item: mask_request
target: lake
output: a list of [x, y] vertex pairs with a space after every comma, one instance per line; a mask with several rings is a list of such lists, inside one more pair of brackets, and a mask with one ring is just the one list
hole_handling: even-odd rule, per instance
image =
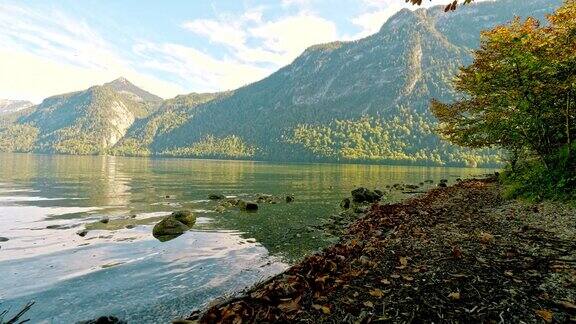
[[[114, 315], [135, 323], [159, 323], [186, 315], [216, 298], [237, 292], [284, 270], [292, 263], [338, 240], [320, 229], [330, 215], [340, 211], [339, 202], [356, 187], [382, 188], [397, 183], [419, 183], [429, 179], [437, 182], [444, 177], [452, 184], [457, 178], [485, 174], [492, 170], [458, 168], [320, 164], [278, 164], [258, 162], [174, 159], [126, 158], [107, 156], [90, 157], [20, 154], [0, 154], [0, 236], [10, 239], [0, 244], [0, 309], [12, 308], [12, 313], [31, 300], [37, 302], [26, 316], [34, 323], [72, 323], [105, 315]], [[193, 210], [198, 219], [192, 230], [170, 241], [160, 242], [152, 236], [152, 227], [164, 216], [181, 209]], [[257, 213], [247, 213], [231, 208], [223, 212], [215, 212], [218, 203], [207, 199], [212, 192], [251, 200], [258, 192], [281, 197], [278, 204], [261, 204]], [[386, 196], [387, 201], [396, 201], [407, 196], [398, 192]], [[286, 203], [284, 199], [289, 193], [295, 196], [294, 203]], [[76, 233], [86, 228], [90, 229], [84, 238]], [[108, 224], [100, 223], [103, 218], [111, 220]]]

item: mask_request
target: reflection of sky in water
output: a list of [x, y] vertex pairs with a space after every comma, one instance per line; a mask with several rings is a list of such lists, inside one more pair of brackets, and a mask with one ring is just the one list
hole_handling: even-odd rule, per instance
[[[456, 178], [488, 172], [484, 170], [471, 169], [314, 164], [275, 164], [247, 162], [98, 157], [47, 156], [0, 154], [0, 236], [9, 238], [9, 242], [0, 242], [0, 301], [16, 307], [34, 298], [37, 302], [30, 314], [33, 322], [62, 323], [109, 314], [115, 314], [138, 323], [166, 321], [185, 314], [218, 296], [241, 289], [283, 269], [286, 265], [277, 259], [293, 261], [326, 245], [330, 240], [319, 231], [309, 230], [314, 226], [320, 226], [331, 213], [338, 212], [338, 202], [353, 188], [360, 185], [376, 188], [399, 182], [418, 183], [425, 180], [446, 178], [453, 182]], [[258, 213], [248, 214], [230, 210], [222, 214], [213, 212], [216, 203], [205, 199], [212, 192], [222, 193], [229, 197], [251, 197], [258, 192], [282, 196], [292, 192], [297, 200], [293, 204], [261, 205]], [[161, 243], [151, 237], [152, 224], [175, 209], [191, 209], [198, 217], [194, 230], [172, 241]], [[76, 235], [77, 231], [103, 218], [109, 218], [111, 222], [132, 219], [139, 222], [134, 229], [119, 227], [112, 230], [91, 230], [85, 238]], [[388, 196], [392, 201], [400, 197]]]
[[[254, 243], [248, 243], [235, 233], [215, 232], [191, 232], [163, 245], [154, 240], [145, 240], [122, 244], [102, 244], [78, 248], [73, 251], [59, 252], [37, 258], [0, 262], [0, 287], [5, 287], [0, 293], [0, 298], [10, 298], [9, 305], [22, 304], [33, 298], [37, 303], [28, 316], [34, 318], [50, 320], [54, 323], [63, 323], [108, 314], [114, 314], [139, 323], [167, 322], [175, 317], [187, 315], [192, 308], [228, 291], [239, 290], [271, 273], [280, 272], [285, 266], [281, 263], [269, 263], [265, 249]], [[102, 266], [118, 264], [109, 268]], [[21, 278], [28, 278], [23, 284]], [[15, 281], [22, 283], [14, 286]]]

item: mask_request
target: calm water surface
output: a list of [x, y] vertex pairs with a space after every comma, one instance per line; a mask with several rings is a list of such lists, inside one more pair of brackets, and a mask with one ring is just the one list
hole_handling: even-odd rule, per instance
[[[438, 181], [444, 177], [454, 183], [456, 178], [484, 174], [488, 170], [476, 169], [318, 164], [276, 164], [252, 162], [102, 157], [51, 156], [22, 154], [0, 154], [0, 236], [10, 240], [0, 243], [0, 307], [14, 310], [32, 299], [37, 302], [27, 316], [35, 323], [71, 323], [104, 315], [115, 315], [134, 323], [162, 323], [187, 314], [217, 297], [237, 292], [285, 269], [289, 264], [337, 240], [314, 228], [339, 211], [338, 202], [356, 186], [380, 188], [396, 183], [417, 183], [429, 179]], [[261, 204], [258, 213], [244, 213], [234, 209], [221, 213], [214, 212], [217, 203], [205, 199], [212, 192], [249, 198], [258, 193], [280, 195], [295, 194], [295, 203]], [[179, 209], [191, 209], [199, 218], [192, 231], [163, 244], [152, 237], [152, 228], [159, 218]], [[95, 227], [104, 216], [111, 220], [105, 228], [92, 229], [84, 238], [76, 234], [79, 230]], [[122, 223], [134, 216], [138, 226], [128, 229]], [[391, 201], [403, 198], [400, 193], [386, 198]]]

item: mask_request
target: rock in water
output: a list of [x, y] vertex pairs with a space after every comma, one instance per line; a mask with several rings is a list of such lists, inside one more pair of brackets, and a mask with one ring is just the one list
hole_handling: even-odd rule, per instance
[[103, 316], [93, 320], [83, 321], [78, 322], [78, 324], [127, 324], [127, 322], [113, 316]]
[[438, 185], [438, 187], [442, 187], [443, 188], [447, 187], [447, 184], [444, 182], [440, 182]]
[[9, 241], [9, 239], [5, 237], [0, 237], [0, 242], [4, 242]]
[[227, 198], [222, 194], [213, 193], [208, 196], [208, 199], [213, 200], [221, 200]]
[[248, 211], [257, 211], [258, 209], [258, 204], [253, 202], [248, 202], [241, 200], [240, 200], [238, 204], [238, 205], [241, 210]]
[[187, 225], [177, 220], [174, 216], [170, 215], [155, 225], [153, 229], [153, 236], [161, 241], [166, 241], [174, 238], [182, 234], [190, 229]]
[[176, 211], [171, 214], [171, 216], [175, 218], [175, 219], [189, 227], [191, 227], [195, 224], [196, 220], [196, 217], [191, 211], [187, 210], [183, 210], [181, 211]]
[[363, 187], [359, 188], [355, 189], [351, 192], [353, 199], [354, 202], [361, 203], [365, 202], [372, 203], [380, 200], [383, 196], [376, 192]]
[[88, 230], [84, 229], [85, 230], [81, 230], [77, 232], [77, 236], [78, 235], [82, 237], [84, 237], [88, 234]]
[[104, 224], [110, 223], [108, 222], [110, 221], [108, 217], [105, 217], [101, 219], [100, 222]]
[[286, 198], [286, 202], [289, 203], [293, 202], [295, 199], [294, 195], [288, 195]]
[[351, 202], [350, 198], [345, 198], [341, 201], [340, 206], [344, 209], [349, 209], [351, 204]]

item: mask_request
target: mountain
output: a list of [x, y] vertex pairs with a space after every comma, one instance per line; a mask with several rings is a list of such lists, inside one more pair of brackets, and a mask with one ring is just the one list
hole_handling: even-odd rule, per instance
[[228, 93], [209, 93], [199, 94], [194, 93], [186, 95], [181, 95], [163, 102], [163, 103], [156, 112], [145, 118], [136, 121], [128, 131], [124, 138], [113, 148], [112, 153], [118, 155], [141, 156], [148, 156], [154, 153], [150, 149], [150, 145], [156, 137], [161, 136], [169, 132], [185, 123], [194, 116], [194, 108], [206, 102], [226, 96]]
[[[0, 132], [0, 150], [9, 151], [32, 151], [52, 153], [75, 154], [98, 154], [105, 153], [121, 139], [136, 120], [146, 117], [156, 110], [159, 103], [157, 97], [137, 88], [124, 79], [120, 79], [101, 86], [94, 86], [86, 90], [54, 96], [46, 99], [40, 104], [30, 109], [27, 113], [17, 117], [13, 123], [4, 127]], [[146, 101], [150, 97], [152, 102]]]
[[163, 99], [155, 95], [136, 86], [123, 77], [121, 77], [113, 81], [105, 84], [103, 86], [110, 88], [119, 93], [124, 94], [130, 97], [133, 101], [142, 102], [155, 103], [159, 103], [163, 101]]
[[491, 165], [499, 162], [500, 153], [493, 150], [470, 150], [452, 145], [438, 137], [434, 131], [437, 122], [428, 109], [430, 98], [449, 101], [459, 97], [450, 84], [460, 67], [472, 63], [472, 51], [479, 46], [481, 31], [509, 21], [516, 15], [541, 19], [561, 4], [562, 0], [497, 0], [463, 6], [453, 13], [443, 13], [443, 7], [401, 11], [389, 19], [376, 34], [356, 41], [323, 44], [310, 47], [290, 64], [264, 79], [231, 92], [181, 96], [165, 101], [135, 86], [123, 78], [82, 91], [52, 97], [16, 116], [4, 119], [10, 122], [0, 123], [0, 151], [32, 151], [77, 154], [149, 155], [271, 160], [282, 161], [325, 161], [452, 165]]
[[0, 115], [4, 115], [9, 114], [23, 110], [32, 106], [33, 106], [33, 103], [29, 102], [30, 101], [18, 100], [10, 100], [0, 99]]
[[310, 47], [291, 64], [262, 80], [237, 90], [228, 97], [201, 105], [195, 109], [195, 116], [176, 128], [157, 136], [150, 146], [152, 151], [168, 156], [241, 157], [267, 160], [377, 162], [397, 163], [478, 165], [498, 162], [498, 155], [492, 150], [473, 151], [451, 145], [439, 138], [434, 131], [436, 121], [427, 108], [431, 98], [450, 101], [458, 96], [450, 84], [459, 67], [472, 62], [472, 50], [479, 46], [480, 31], [510, 21], [514, 15], [543, 17], [561, 4], [560, 0], [533, 0], [529, 1], [501, 0], [464, 6], [454, 13], [444, 13], [441, 7], [412, 11], [405, 9], [390, 18], [376, 34], [360, 40], [349, 42], [337, 42]]

